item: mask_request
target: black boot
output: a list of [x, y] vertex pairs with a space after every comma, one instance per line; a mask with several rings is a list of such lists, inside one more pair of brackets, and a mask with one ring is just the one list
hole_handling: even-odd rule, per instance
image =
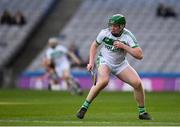
[[87, 110], [86, 108], [82, 107], [76, 115], [79, 119], [83, 119]]
[[140, 115], [139, 114], [139, 119], [144, 120], [152, 120], [152, 117], [146, 112], [144, 113]]

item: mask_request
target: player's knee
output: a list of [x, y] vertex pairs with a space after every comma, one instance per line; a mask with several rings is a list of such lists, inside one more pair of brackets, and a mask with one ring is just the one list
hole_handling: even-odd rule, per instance
[[70, 75], [68, 73], [64, 73], [62, 76], [63, 79], [65, 80], [69, 80], [70, 79]]
[[64, 72], [62, 77], [64, 78], [62, 79], [69, 80], [71, 76], [70, 75], [68, 71], [66, 71]]
[[65, 80], [69, 80], [70, 78], [70, 76], [66, 75], [64, 75], [63, 78]]
[[104, 89], [107, 85], [109, 80], [100, 80], [99, 82], [98, 80], [96, 87], [100, 90]]
[[109, 80], [110, 79], [101, 79], [100, 84], [103, 84], [101, 85], [106, 86], [108, 84]]
[[133, 85], [134, 89], [141, 89], [142, 85], [141, 80], [135, 80], [134, 82], [133, 80]]

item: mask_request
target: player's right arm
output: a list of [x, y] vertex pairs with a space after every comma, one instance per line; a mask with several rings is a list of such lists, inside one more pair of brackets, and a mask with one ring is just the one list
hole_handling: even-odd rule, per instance
[[55, 67], [55, 64], [52, 60], [51, 56], [51, 52], [48, 50], [47, 50], [44, 58], [42, 62], [43, 67], [48, 71], [46, 72], [49, 72], [54, 71]]
[[96, 39], [96, 41], [95, 39], [91, 45], [89, 53], [89, 62], [87, 66], [87, 69], [88, 71], [93, 70], [94, 66], [94, 63], [97, 51], [98, 46], [101, 45], [102, 41], [104, 38], [104, 30], [101, 30], [101, 31], [98, 35]]
[[45, 67], [49, 65], [50, 65], [51, 61], [50, 59], [44, 58], [42, 61], [42, 66]]
[[97, 49], [99, 45], [95, 42], [97, 41], [93, 41], [93, 43], [91, 45], [89, 53], [90, 54], [89, 57], [89, 62], [87, 66], [87, 70], [89, 71], [93, 69], [94, 67], [94, 63], [97, 50]]
[[47, 71], [48, 72], [54, 71], [55, 67], [55, 66], [51, 59], [49, 59], [45, 58], [44, 60], [43, 58], [42, 65]]

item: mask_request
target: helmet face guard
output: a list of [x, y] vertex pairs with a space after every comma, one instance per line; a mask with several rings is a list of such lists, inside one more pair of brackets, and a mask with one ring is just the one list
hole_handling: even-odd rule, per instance
[[109, 26], [116, 25], [126, 25], [126, 20], [124, 16], [120, 14], [116, 14], [112, 16], [109, 18]]

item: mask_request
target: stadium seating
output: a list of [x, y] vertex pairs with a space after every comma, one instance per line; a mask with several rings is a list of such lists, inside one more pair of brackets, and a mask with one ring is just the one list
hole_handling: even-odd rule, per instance
[[55, 0], [0, 0], [0, 15], [2, 15], [2, 12], [7, 9], [12, 15], [14, 15], [16, 11], [20, 10], [24, 15], [26, 18], [27, 23], [23, 26], [11, 25], [4, 24], [0, 24], [0, 67], [4, 66], [8, 61], [22, 45], [26, 43], [25, 40], [29, 35], [42, 19], [44, 15], [46, 15], [49, 9]]
[[[159, 3], [163, 2], [174, 7], [177, 12], [180, 12], [180, 0], [148, 0], [150, 1], [144, 0], [91, 0], [85, 0], [82, 4], [79, 9], [68, 23], [60, 33], [61, 34], [66, 36], [66, 38], [61, 40], [64, 45], [68, 46], [70, 41], [75, 40], [75, 42], [79, 47], [81, 56], [84, 60], [88, 60], [88, 50], [91, 43], [96, 37], [99, 31], [103, 28], [107, 28], [108, 18], [112, 15], [117, 13], [121, 13], [126, 16], [127, 21], [127, 25], [126, 27], [134, 33], [138, 41], [144, 52], [144, 58], [142, 61], [138, 61], [128, 56], [131, 65], [139, 72], [152, 72], [169, 73], [173, 73], [180, 72], [180, 35], [179, 37], [180, 29], [180, 25], [179, 18], [164, 18], [156, 16], [156, 9]], [[29, 68], [29, 70], [37, 69], [40, 58], [44, 55], [40, 54], [39, 56], [32, 64]]]

